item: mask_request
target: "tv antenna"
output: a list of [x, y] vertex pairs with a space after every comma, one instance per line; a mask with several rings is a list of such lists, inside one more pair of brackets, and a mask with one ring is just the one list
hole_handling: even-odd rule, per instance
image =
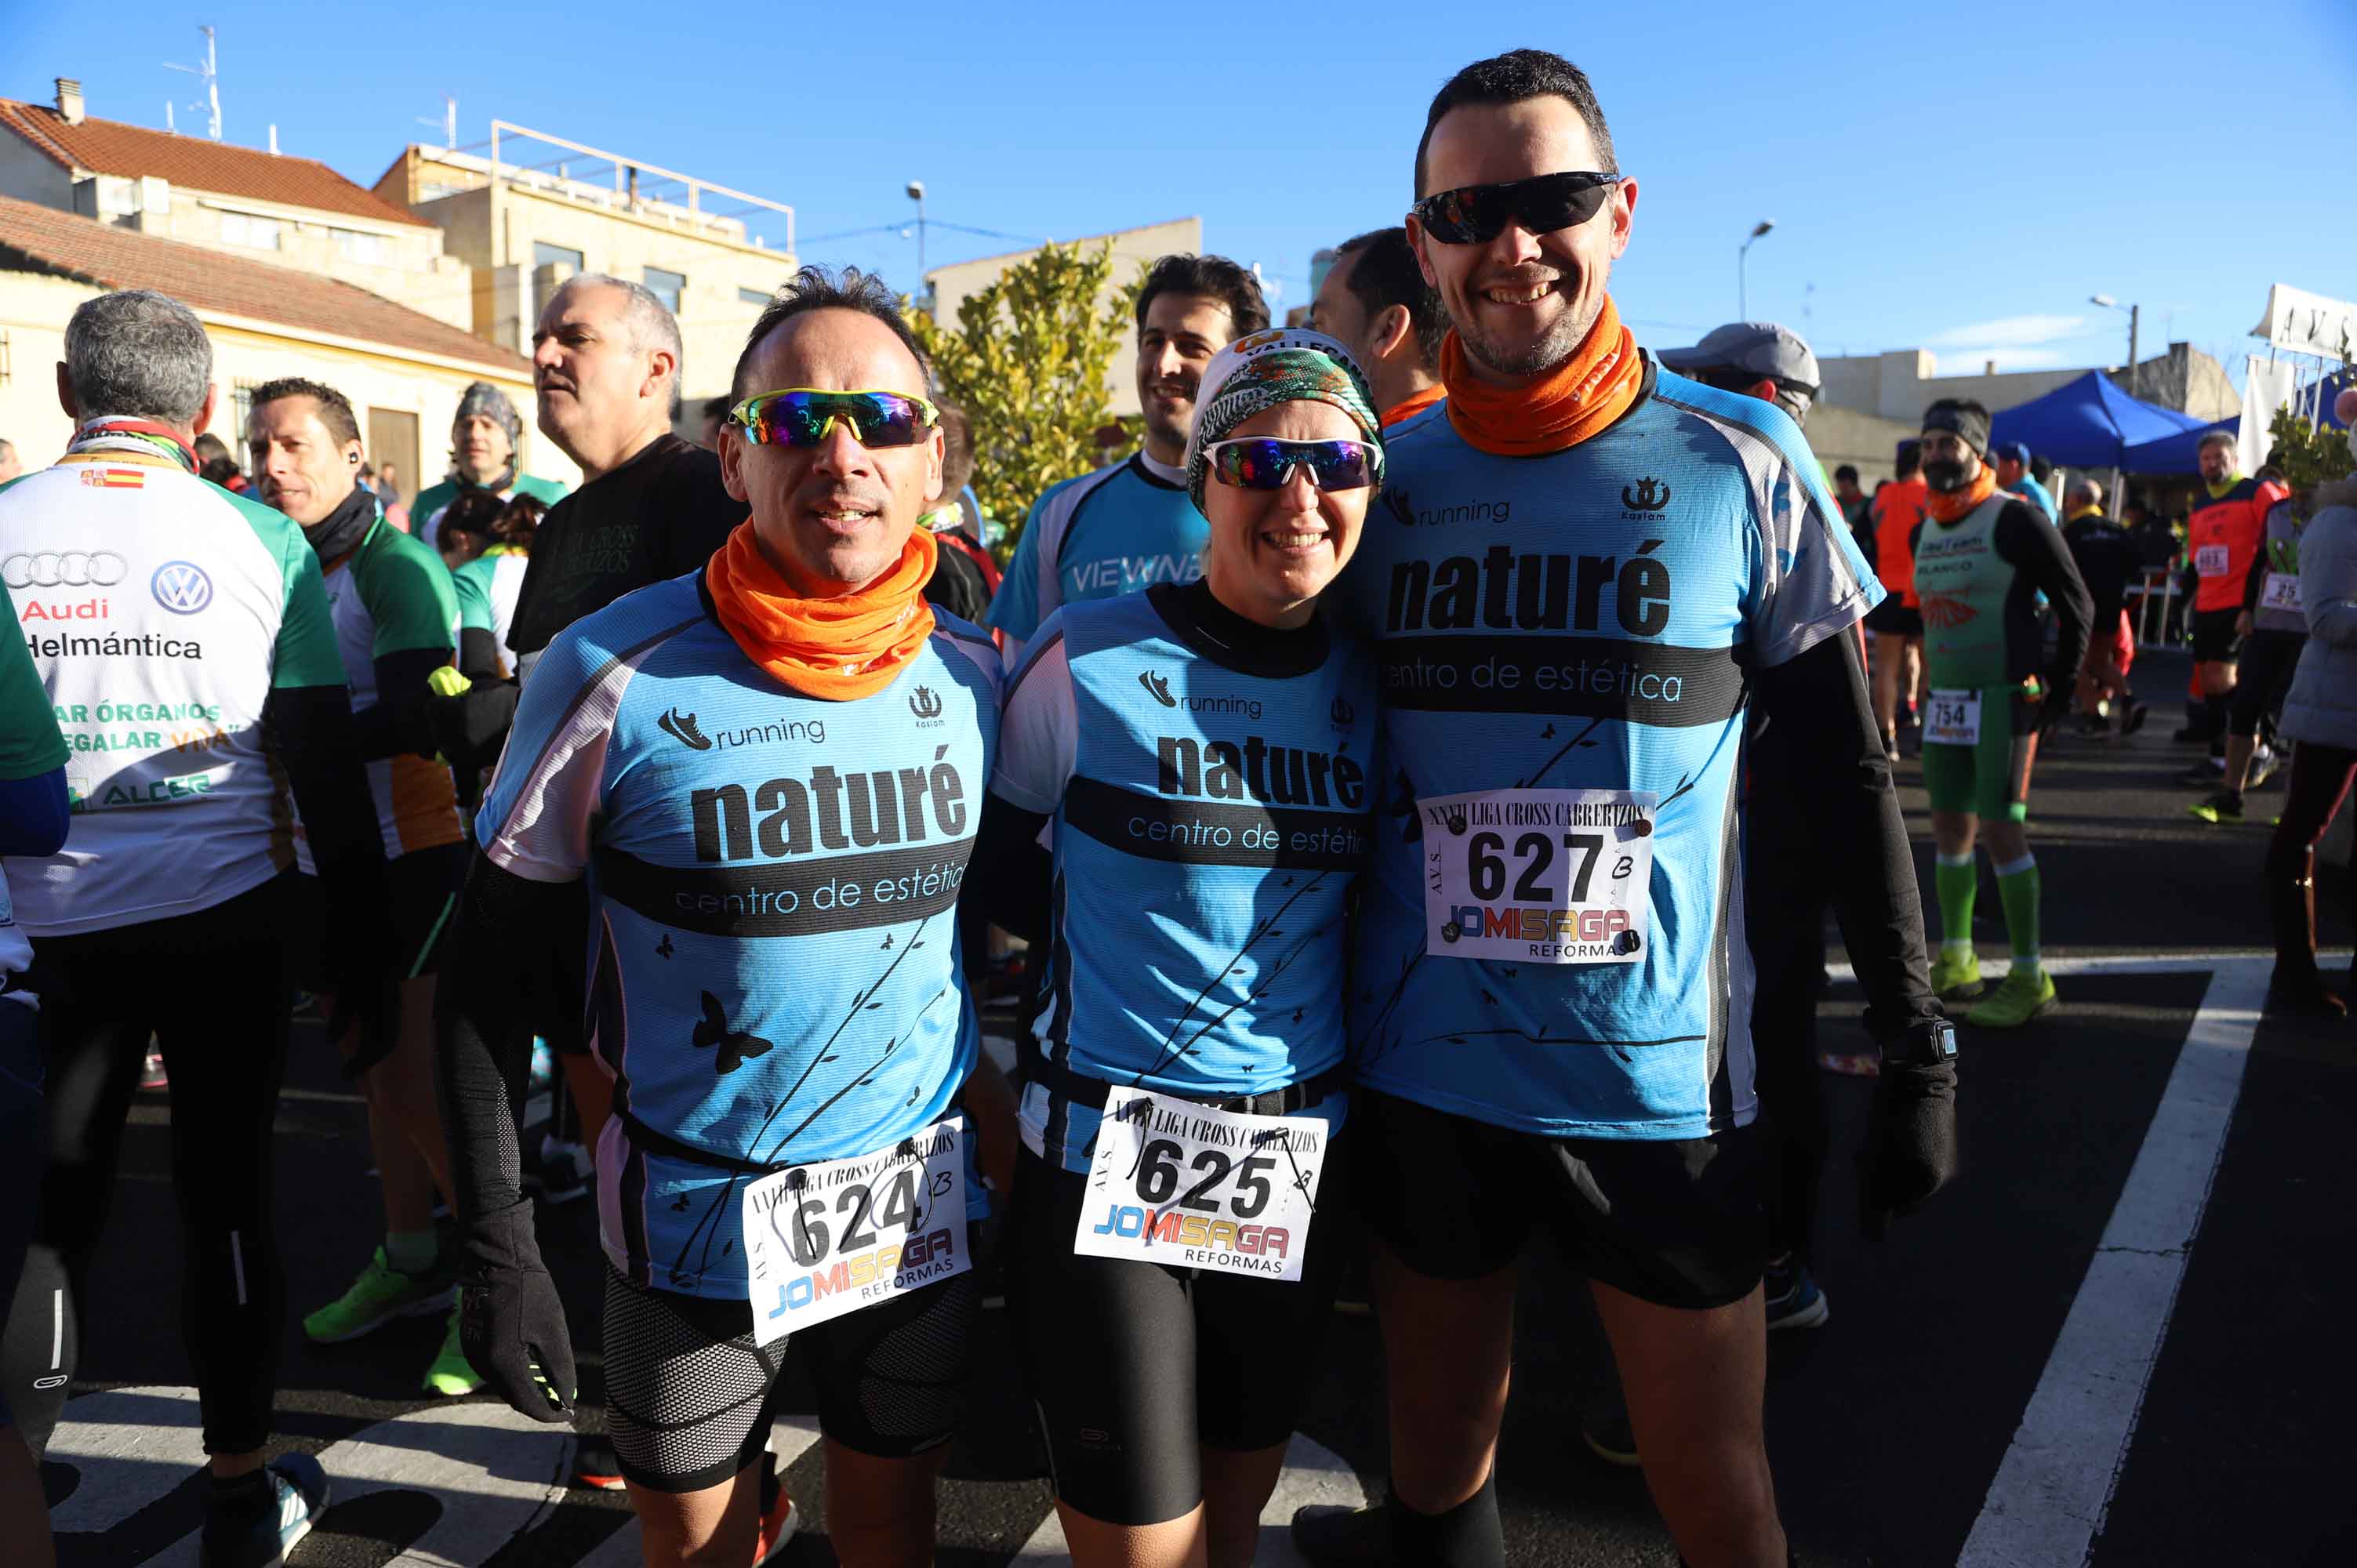
[[205, 109], [209, 116], [208, 134], [211, 140], [221, 141], [222, 133], [220, 97], [218, 87], [215, 28], [199, 25], [199, 30], [205, 40], [204, 62], [200, 67], [167, 62], [165, 67], [199, 77], [205, 86], [206, 103], [189, 107]]

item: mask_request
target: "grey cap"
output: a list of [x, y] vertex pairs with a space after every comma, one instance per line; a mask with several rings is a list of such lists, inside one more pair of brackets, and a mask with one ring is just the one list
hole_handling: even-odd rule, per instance
[[1715, 328], [1693, 348], [1656, 350], [1656, 357], [1664, 367], [1675, 371], [1726, 368], [1786, 383], [1814, 396], [1822, 385], [1817, 360], [1804, 340], [1787, 328], [1771, 323], [1732, 323]]

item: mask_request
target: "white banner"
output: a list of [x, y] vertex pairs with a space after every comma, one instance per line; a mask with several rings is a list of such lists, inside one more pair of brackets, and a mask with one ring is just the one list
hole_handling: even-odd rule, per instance
[[2277, 283], [2270, 287], [2265, 317], [2251, 333], [2280, 349], [2346, 362], [2357, 361], [2357, 306]]
[[2239, 472], [2253, 475], [2264, 463], [2273, 440], [2267, 429], [2275, 411], [2289, 403], [2298, 387], [2298, 367], [2291, 360], [2270, 360], [2255, 355], [2249, 358], [2238, 436], [2237, 456]]

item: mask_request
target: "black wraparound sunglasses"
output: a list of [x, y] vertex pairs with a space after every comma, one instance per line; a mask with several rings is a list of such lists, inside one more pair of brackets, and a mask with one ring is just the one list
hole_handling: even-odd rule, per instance
[[1437, 193], [1416, 202], [1412, 211], [1430, 236], [1448, 244], [1485, 243], [1495, 238], [1511, 220], [1533, 234], [1544, 234], [1587, 221], [1600, 210], [1612, 188], [1626, 177], [1592, 171], [1569, 171], [1498, 184], [1470, 186]]

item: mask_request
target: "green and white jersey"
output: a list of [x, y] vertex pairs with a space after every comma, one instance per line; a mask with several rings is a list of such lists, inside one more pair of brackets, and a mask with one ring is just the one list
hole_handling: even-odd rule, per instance
[[1927, 517], [1917, 538], [1914, 583], [1925, 625], [1924, 643], [1930, 684], [1937, 688], [1978, 689], [2009, 684], [2007, 601], [2018, 580], [2015, 565], [1996, 547], [1997, 521], [2017, 498], [2001, 489], [1954, 524], [1942, 524]]
[[[12, 781], [40, 777], [64, 765], [68, 755], [37, 670], [24, 644], [10, 597], [0, 594], [0, 780]], [[7, 977], [24, 973], [31, 957], [30, 942], [14, 919], [5, 869], [0, 869], [0, 998], [30, 1001], [29, 995], [8, 985]]]
[[528, 553], [515, 545], [498, 545], [457, 568], [452, 575], [457, 596], [461, 628], [489, 631], [499, 645], [503, 674], [513, 675], [519, 671], [519, 659], [511, 643], [514, 612], [530, 562]]
[[[457, 479], [448, 478], [421, 492], [410, 510], [412, 534], [439, 553], [439, 520], [463, 489]], [[533, 496], [552, 506], [568, 492], [564, 482], [520, 474], [506, 490], [496, 492], [503, 501], [521, 494]]]
[[0, 574], [68, 750], [67, 777], [76, 823], [60, 854], [7, 862], [17, 920], [37, 940], [148, 921], [205, 909], [259, 886], [289, 864], [291, 852], [262, 736], [264, 704], [274, 688], [342, 685], [345, 676], [317, 564], [298, 526], [277, 511], [205, 482], [167, 461], [108, 450], [70, 456], [0, 491]]
[[[337, 642], [356, 716], [385, 700], [378, 687], [375, 660], [387, 654], [417, 650], [440, 650], [455, 656], [459, 617], [457, 591], [437, 553], [385, 521], [381, 508], [361, 543], [323, 575]], [[401, 753], [365, 764], [388, 861], [411, 851], [459, 842], [464, 836], [449, 768], [413, 753]], [[304, 873], [316, 871], [297, 818], [297, 861]]]

